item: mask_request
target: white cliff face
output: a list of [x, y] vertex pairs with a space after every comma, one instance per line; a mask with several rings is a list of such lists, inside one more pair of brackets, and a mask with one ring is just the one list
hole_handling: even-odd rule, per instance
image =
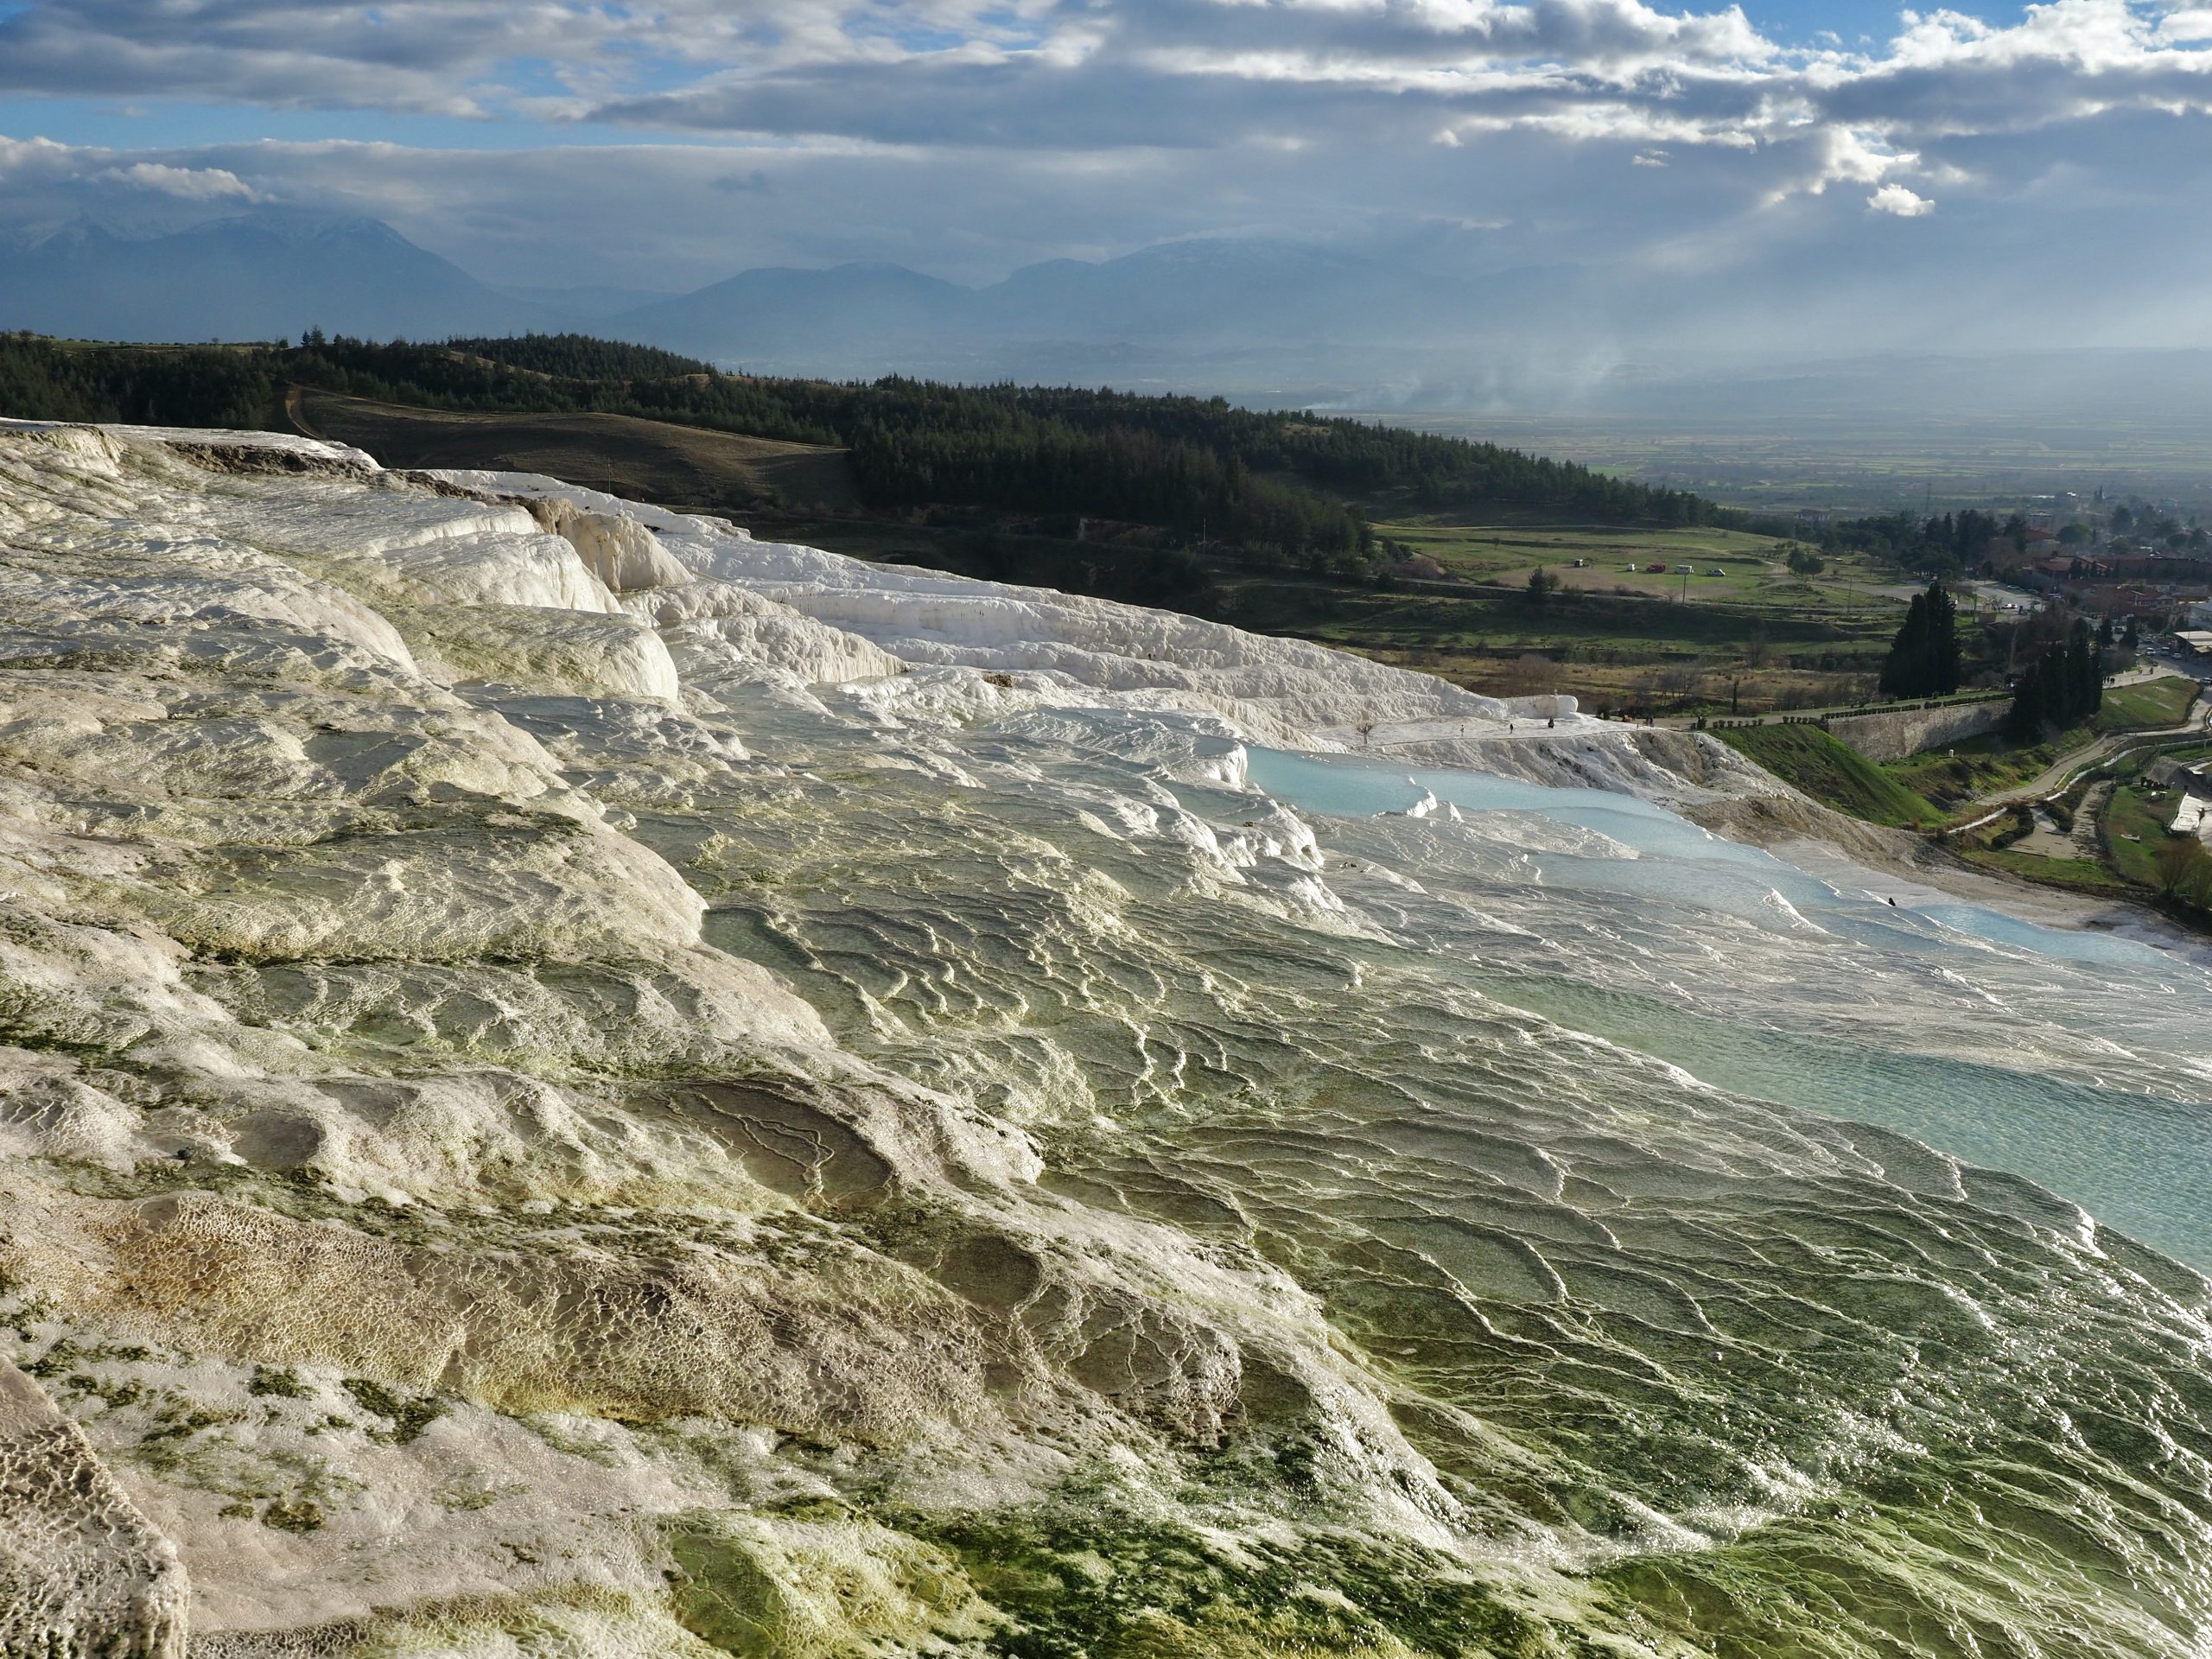
[[[1421, 677], [1178, 616], [849, 561], [530, 477], [386, 475], [362, 456], [299, 440], [0, 427], [0, 1511], [36, 1522], [0, 1540], [0, 1633], [44, 1631], [64, 1652], [232, 1653], [1424, 1655], [1884, 1651], [1896, 1629], [1973, 1628], [1985, 1654], [2156, 1654], [2205, 1627], [2200, 1465], [2064, 1422], [2158, 1421], [2176, 1447], [2212, 1442], [2181, 1355], [2209, 1329], [2202, 1283], [2046, 1192], [1840, 1117], [1969, 1096], [2091, 1117], [2107, 1088], [2175, 1075], [2184, 1046], [2133, 963], [2055, 964], [1721, 855], [1666, 814], [1577, 823], [1416, 783], [1373, 817], [1324, 820], [1255, 786], [1268, 745], [1452, 760], [1688, 801], [1744, 786], [1709, 744], [1669, 753], [1557, 705], [1510, 707]], [[2147, 1599], [2108, 1594], [2111, 1559], [2155, 1578]]]
[[[1360, 742], [1358, 727], [1397, 726], [1463, 735], [1503, 734], [1515, 722], [1532, 730], [1551, 716], [1579, 734], [1602, 730], [1564, 698], [1518, 699], [1519, 707], [1301, 641], [1266, 638], [1183, 615], [1058, 593], [866, 563], [798, 545], [760, 542], [723, 521], [646, 510], [549, 479], [451, 471], [437, 476], [461, 487], [527, 496], [549, 524], [594, 525], [617, 515], [653, 540], [653, 554], [633, 553], [616, 586], [633, 608], [666, 626], [682, 620], [795, 613], [821, 627], [787, 637], [812, 645], [811, 654], [772, 644], [761, 653], [804, 681], [849, 681], [938, 665], [1022, 675], [1021, 691], [1056, 702], [1108, 691], [1116, 708], [1154, 707], [1218, 714], [1258, 741], [1328, 747]], [[592, 528], [579, 543], [602, 575], [616, 555], [597, 551], [607, 533]], [[740, 657], [755, 657], [756, 636], [747, 632], [729, 639]], [[880, 654], [859, 654], [853, 640], [874, 644]], [[890, 712], [900, 700], [880, 696], [875, 705]], [[973, 690], [971, 676], [948, 682]]]

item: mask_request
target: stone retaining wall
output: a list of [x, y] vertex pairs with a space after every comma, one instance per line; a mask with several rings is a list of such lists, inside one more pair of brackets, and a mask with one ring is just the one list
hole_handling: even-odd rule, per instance
[[1832, 734], [1877, 763], [1892, 761], [1946, 744], [1995, 732], [2003, 727], [2011, 705], [2004, 698], [1909, 710], [1834, 717], [1825, 723]]

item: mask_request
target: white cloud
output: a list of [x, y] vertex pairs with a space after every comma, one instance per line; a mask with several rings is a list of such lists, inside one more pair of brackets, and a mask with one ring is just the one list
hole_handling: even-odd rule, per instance
[[1867, 198], [1867, 207], [1873, 211], [1902, 218], [1920, 218], [1933, 213], [1936, 202], [1921, 196], [1904, 186], [1892, 181], [1883, 185]]
[[[2031, 205], [2040, 226], [2123, 200], [2184, 241], [2212, 217], [2167, 205], [2212, 169], [2212, 0], [2050, 0], [2002, 24], [1944, 10], [1907, 13], [1889, 37], [1786, 45], [1712, 0], [27, 0], [0, 9], [0, 94], [160, 101], [99, 149], [0, 144], [0, 221], [49, 225], [81, 213], [213, 214], [258, 200], [372, 214], [484, 274], [514, 283], [573, 279], [673, 288], [757, 264], [887, 259], [973, 282], [1041, 257], [1087, 257], [1225, 230], [1300, 239], [1357, 236], [1370, 219], [1484, 225], [1484, 267], [1606, 263], [1749, 274], [1795, 258], [1840, 281], [1878, 278], [1857, 263], [1866, 210], [1925, 220], [1908, 241], [1986, 238]], [[187, 142], [219, 103], [226, 130], [253, 129], [252, 107], [286, 111], [261, 143]], [[393, 143], [335, 143], [363, 123], [318, 110], [385, 111]]]
[[231, 171], [221, 168], [181, 168], [158, 162], [140, 162], [128, 166], [105, 168], [92, 175], [94, 181], [118, 184], [171, 196], [185, 201], [208, 202], [232, 200], [251, 202], [262, 200], [257, 193]]

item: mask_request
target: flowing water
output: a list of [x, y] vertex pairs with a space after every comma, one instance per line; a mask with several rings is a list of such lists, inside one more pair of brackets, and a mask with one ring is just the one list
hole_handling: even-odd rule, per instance
[[[2044, 927], [1967, 903], [1893, 907], [1878, 896], [1879, 877], [1853, 891], [1812, 878], [1764, 852], [1719, 839], [1663, 810], [1616, 795], [1544, 788], [1467, 772], [1415, 772], [1260, 749], [1250, 759], [1252, 780], [1285, 800], [1320, 814], [1400, 814], [1425, 798], [1485, 815], [1523, 813], [1599, 831], [1637, 857], [1537, 857], [1534, 868], [1545, 888], [1615, 893], [1642, 905], [1664, 901], [1757, 919], [1788, 912], [1827, 942], [1815, 978], [1777, 980], [1770, 971], [1677, 973], [1669, 995], [1592, 995], [1587, 979], [1499, 977], [1486, 987], [1502, 1001], [1668, 1060], [1713, 1086], [1777, 1103], [1893, 1127], [1969, 1161], [2030, 1177], [2111, 1224], [2201, 1268], [2212, 1268], [2212, 1032], [2202, 1021], [2212, 981], [2202, 960], [2111, 934]], [[1863, 976], [1868, 987], [1912, 985], [1932, 967], [1954, 985], [1971, 984], [2018, 1047], [1999, 1063], [1960, 1060], [1953, 1027], [1910, 1020], [1859, 1032], [1803, 1001], [1835, 975]], [[2048, 1076], [2038, 1064], [2044, 1043], [2070, 1052], [2085, 1029], [2116, 1038], [2115, 1015], [2126, 1033], [2080, 1075]], [[1714, 1018], [1706, 1005], [1721, 1002], [1750, 1013], [1762, 988], [1773, 993], [1749, 1020]]]
[[[982, 727], [956, 741], [961, 789], [878, 773], [859, 811], [831, 785], [733, 830], [784, 874], [771, 893], [722, 900], [709, 928], [789, 974], [853, 1048], [1024, 1124], [1045, 1148], [1052, 1191], [1263, 1262], [1319, 1308], [1338, 1350], [1387, 1395], [1389, 1420], [1448, 1491], [1452, 1547], [1522, 1617], [1497, 1644], [1610, 1639], [1725, 1655], [2167, 1655], [2212, 1650], [2212, 1402], [2204, 1281], [2158, 1254], [2212, 1266], [2206, 1150], [2207, 972], [2198, 961], [2121, 938], [2040, 928], [1965, 904], [1914, 910], [1829, 884], [1631, 798], [1281, 753], [1252, 752], [1248, 790], [1115, 757], [1130, 747], [1104, 715], [1090, 732]], [[1178, 1489], [1184, 1515], [1245, 1516], [1300, 1490], [1281, 1444], [1264, 1475], [1226, 1469]], [[1319, 826], [1311, 869], [1236, 852], [1281, 823], [1276, 803]]]

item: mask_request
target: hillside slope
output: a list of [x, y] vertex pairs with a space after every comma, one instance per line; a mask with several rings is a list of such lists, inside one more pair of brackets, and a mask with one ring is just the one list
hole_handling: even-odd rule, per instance
[[388, 467], [480, 469], [550, 474], [631, 499], [704, 511], [727, 511], [767, 502], [830, 511], [854, 511], [859, 504], [847, 451], [836, 448], [783, 442], [618, 415], [594, 413], [527, 415], [435, 410], [391, 404], [309, 390], [295, 393], [286, 404], [298, 431], [361, 448]]

